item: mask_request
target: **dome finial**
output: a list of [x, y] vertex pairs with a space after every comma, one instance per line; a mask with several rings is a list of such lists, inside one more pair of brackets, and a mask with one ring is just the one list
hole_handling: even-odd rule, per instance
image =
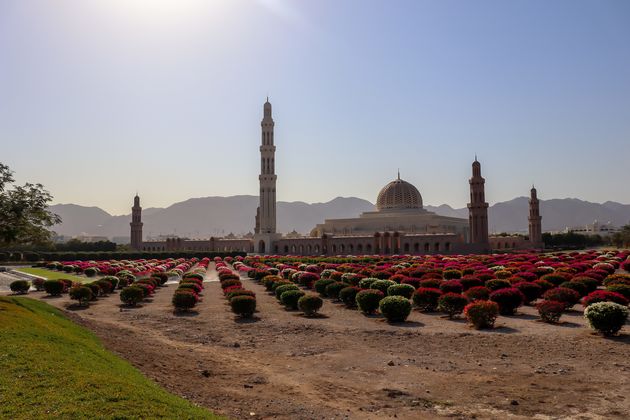
[[398, 180], [400, 180], [400, 171], [398, 167]]

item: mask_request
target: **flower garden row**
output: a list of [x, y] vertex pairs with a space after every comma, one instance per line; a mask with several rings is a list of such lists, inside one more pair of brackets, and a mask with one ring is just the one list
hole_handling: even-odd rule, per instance
[[[199, 279], [200, 272], [205, 273], [210, 259], [199, 260], [195, 258], [187, 260], [181, 259], [121, 261], [92, 262], [52, 263], [48, 267], [71, 266], [83, 267], [83, 273], [92, 268], [97, 271], [94, 275], [104, 273], [116, 273], [112, 275], [106, 275], [89, 283], [74, 283], [70, 280], [63, 279], [55, 280], [34, 279], [30, 282], [25, 280], [18, 280], [11, 283], [10, 288], [15, 294], [27, 294], [31, 286], [40, 291], [45, 291], [48, 295], [57, 296], [68, 293], [70, 298], [77, 301], [80, 306], [88, 306], [93, 301], [100, 297], [106, 297], [120, 289], [119, 298], [126, 306], [135, 306], [140, 302], [149, 298], [170, 279], [180, 278], [181, 282], [178, 289], [174, 294], [173, 303], [176, 309], [185, 310], [197, 303], [199, 290], [186, 286], [192, 278]], [[186, 299], [176, 298], [189, 290], [194, 304], [186, 303]], [[203, 279], [202, 273], [199, 285]]]
[[[379, 312], [392, 323], [405, 321], [414, 305], [422, 312], [440, 311], [453, 318], [463, 313], [475, 328], [491, 328], [498, 315], [513, 315], [521, 305], [535, 305], [543, 321], [557, 324], [562, 314], [580, 302], [585, 308], [585, 317], [594, 329], [606, 335], [616, 334], [626, 322], [630, 297], [630, 274], [614, 273], [619, 269], [630, 270], [629, 251], [605, 252], [590, 251], [581, 253], [487, 255], [398, 257], [380, 258], [371, 256], [339, 259], [320, 259], [292, 257], [237, 257], [233, 267], [266, 286], [288, 308], [300, 307], [299, 301], [311, 301], [317, 306], [317, 296], [306, 294], [302, 289], [314, 289], [320, 296], [340, 301], [367, 314]], [[309, 311], [308, 305], [304, 303], [304, 310]]]

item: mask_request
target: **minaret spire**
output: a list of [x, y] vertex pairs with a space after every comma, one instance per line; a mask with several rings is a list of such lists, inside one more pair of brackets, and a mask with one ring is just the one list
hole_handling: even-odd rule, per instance
[[468, 204], [469, 212], [470, 243], [477, 245], [480, 251], [490, 251], [488, 228], [488, 204], [485, 200], [485, 180], [481, 175], [481, 166], [475, 155], [475, 160], [472, 165], [472, 176], [469, 181], [470, 187], [470, 203]]
[[260, 150], [261, 158], [261, 169], [259, 177], [260, 190], [259, 203], [256, 220], [256, 251], [260, 253], [267, 253], [271, 252], [272, 239], [276, 236], [276, 187], [275, 160], [274, 129], [275, 122], [272, 117], [272, 107], [267, 96], [267, 100], [263, 106], [263, 118], [261, 122], [261, 130], [262, 134]]
[[533, 184], [530, 192], [529, 207], [529, 215], [528, 219], [529, 225], [529, 240], [532, 247], [537, 248], [543, 248], [542, 233], [542, 227], [541, 222], [542, 218], [540, 214], [539, 201], [537, 197], [537, 190]]
[[134, 204], [132, 208], [132, 220], [130, 224], [130, 240], [132, 249], [140, 250], [142, 247], [142, 230], [143, 224], [141, 220], [142, 207], [140, 205], [140, 198], [137, 192], [134, 198]]

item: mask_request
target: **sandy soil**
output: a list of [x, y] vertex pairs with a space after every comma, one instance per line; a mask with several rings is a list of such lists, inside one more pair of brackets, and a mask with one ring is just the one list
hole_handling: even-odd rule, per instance
[[[606, 339], [592, 334], [584, 322], [579, 308], [563, 316], [561, 325], [554, 326], [538, 322], [534, 308], [522, 308], [517, 316], [499, 318], [494, 331], [475, 331], [462, 320], [448, 320], [439, 316], [414, 312], [407, 323], [391, 326], [378, 317], [367, 317], [326, 300], [320, 318], [308, 319], [295, 312], [287, 312], [258, 284], [244, 279], [246, 286], [257, 293], [259, 310], [256, 319], [249, 321], [236, 320], [222, 296], [218, 281], [206, 283], [203, 300], [196, 311], [187, 315], [174, 315], [170, 302], [175, 285], [160, 289], [152, 300], [135, 309], [121, 308], [117, 294], [100, 300], [84, 310], [67, 309], [70, 316], [96, 333], [108, 348], [127, 359], [148, 376], [172, 392], [231, 418], [323, 419], [328, 418], [374, 419], [379, 418], [564, 418], [591, 419], [630, 418], [630, 329], [627, 325], [620, 337]], [[42, 292], [33, 292], [29, 296], [42, 299], [61, 308], [69, 308], [68, 297], [45, 298]], [[216, 272], [211, 265], [207, 277], [215, 280]]]

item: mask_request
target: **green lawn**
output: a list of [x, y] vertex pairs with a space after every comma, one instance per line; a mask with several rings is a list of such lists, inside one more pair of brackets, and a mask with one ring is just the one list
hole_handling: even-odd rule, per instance
[[149, 419], [158, 418], [181, 419], [221, 419], [208, 411], [167, 392], [144, 376], [128, 362], [105, 350], [94, 334], [67, 319], [59, 310], [41, 301], [20, 297], [0, 297], [0, 418], [15, 419], [61, 418], [66, 419], [94, 418], [121, 419]]
[[91, 281], [97, 278], [88, 278], [84, 276], [78, 276], [71, 274], [63, 272], [55, 271], [42, 268], [22, 268], [14, 270], [20, 272], [34, 275], [47, 278], [48, 279], [66, 279], [71, 280], [74, 282], [86, 282]]

